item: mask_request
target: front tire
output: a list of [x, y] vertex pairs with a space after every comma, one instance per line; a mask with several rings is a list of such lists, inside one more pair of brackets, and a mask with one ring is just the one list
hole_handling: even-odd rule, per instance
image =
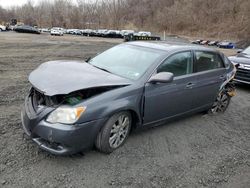
[[115, 114], [111, 117], [109, 119], [99, 133], [97, 137], [96, 142], [95, 144], [97, 149], [102, 152], [107, 154], [112, 152], [124, 144], [129, 134], [131, 127], [132, 122], [132, 118], [130, 113], [126, 111], [124, 111], [119, 113]]

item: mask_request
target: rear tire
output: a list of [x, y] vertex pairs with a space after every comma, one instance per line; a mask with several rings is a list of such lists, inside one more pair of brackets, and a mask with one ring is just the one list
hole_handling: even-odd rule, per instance
[[225, 90], [222, 90], [218, 95], [213, 105], [212, 105], [211, 109], [209, 109], [208, 113], [211, 114], [215, 115], [221, 113], [225, 112], [229, 105], [231, 100], [231, 98]]
[[99, 133], [96, 139], [95, 145], [98, 150], [104, 153], [108, 154], [112, 152], [117, 149], [124, 144], [129, 134], [131, 127], [132, 122], [132, 118], [130, 113], [126, 111], [123, 111], [116, 114], [115, 114], [111, 117], [109, 119]]

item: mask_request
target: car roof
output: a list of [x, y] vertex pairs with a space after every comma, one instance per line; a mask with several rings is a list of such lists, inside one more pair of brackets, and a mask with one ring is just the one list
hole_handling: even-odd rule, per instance
[[126, 44], [132, 45], [135, 46], [149, 48], [157, 50], [162, 50], [167, 52], [174, 51], [191, 50], [201, 50], [215, 52], [219, 52], [215, 49], [201, 46], [195, 44], [179, 42], [175, 42], [157, 41], [146, 41], [148, 42], [142, 41], [135, 41], [133, 42], [127, 42]]

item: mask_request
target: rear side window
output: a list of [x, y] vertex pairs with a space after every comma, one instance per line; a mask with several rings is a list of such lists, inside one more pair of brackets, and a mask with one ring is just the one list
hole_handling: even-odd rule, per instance
[[176, 54], [175, 54], [166, 59], [158, 68], [157, 71], [157, 73], [164, 72], [169, 72], [173, 73], [175, 77], [192, 73], [193, 65], [192, 60], [192, 56], [191, 52], [181, 52]]
[[224, 64], [219, 54], [211, 52], [196, 51], [195, 54], [196, 63], [195, 64], [195, 72], [198, 72], [210, 70], [221, 68], [225, 67], [224, 66]]

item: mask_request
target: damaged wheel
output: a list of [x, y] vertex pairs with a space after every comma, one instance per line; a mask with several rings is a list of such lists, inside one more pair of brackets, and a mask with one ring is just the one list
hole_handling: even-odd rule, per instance
[[215, 114], [225, 112], [230, 102], [231, 98], [226, 91], [221, 91], [223, 92], [220, 92], [216, 99], [216, 100], [212, 106], [212, 107], [209, 111], [210, 114]]
[[127, 138], [130, 131], [132, 120], [131, 115], [129, 112], [125, 111], [116, 114], [111, 117], [106, 123], [102, 129], [99, 133], [97, 137], [96, 142], [95, 144], [98, 150], [105, 153], [110, 153], [124, 144], [126, 139]]

